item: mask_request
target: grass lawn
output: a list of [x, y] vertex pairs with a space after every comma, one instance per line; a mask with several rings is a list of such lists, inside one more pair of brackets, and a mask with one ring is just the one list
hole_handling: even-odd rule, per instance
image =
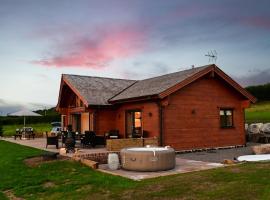
[[270, 122], [270, 101], [265, 101], [267, 102], [260, 102], [253, 105], [250, 108], [246, 109], [246, 121], [247, 123], [260, 122], [264, 123], [269, 122]]
[[[46, 131], [50, 131], [52, 127], [50, 123], [38, 123], [36, 124], [26, 124], [27, 127], [33, 127], [35, 132], [40, 133], [42, 133]], [[4, 125], [3, 128], [3, 135], [6, 136], [11, 136], [15, 134], [15, 130], [18, 128], [22, 128], [23, 126], [23, 124], [18, 124], [20, 125]]]
[[102, 199], [180, 199], [203, 199], [207, 200], [214, 199], [246, 199], [244, 200], [253, 199], [269, 199], [270, 195], [270, 162], [260, 163], [244, 164], [231, 167], [222, 168], [211, 170], [185, 174], [176, 175], [158, 178], [137, 182], [120, 177], [104, 174], [93, 170], [78, 163], [70, 161], [59, 161], [43, 164], [37, 167], [29, 167], [24, 164], [23, 160], [30, 156], [39, 155], [42, 151], [2, 141], [0, 141], [0, 199], [5, 199], [6, 190], [11, 191], [15, 196], [27, 199], [93, 199], [97, 200]]

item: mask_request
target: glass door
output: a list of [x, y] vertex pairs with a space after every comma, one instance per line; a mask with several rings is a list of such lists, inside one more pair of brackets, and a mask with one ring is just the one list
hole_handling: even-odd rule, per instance
[[126, 111], [126, 137], [129, 138], [138, 138], [142, 136], [142, 112], [139, 110], [129, 110], [131, 111]]

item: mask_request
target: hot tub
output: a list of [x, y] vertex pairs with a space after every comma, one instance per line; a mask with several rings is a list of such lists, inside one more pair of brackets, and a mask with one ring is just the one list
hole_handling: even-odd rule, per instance
[[120, 153], [122, 165], [122, 168], [127, 170], [136, 171], [161, 171], [173, 169], [175, 166], [175, 152], [173, 148], [167, 147], [136, 147], [132, 148], [126, 148], [121, 150]]

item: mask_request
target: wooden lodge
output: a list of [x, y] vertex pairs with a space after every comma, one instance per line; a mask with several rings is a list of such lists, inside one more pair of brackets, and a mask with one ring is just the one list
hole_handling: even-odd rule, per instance
[[178, 150], [232, 146], [245, 144], [244, 117], [244, 109], [250, 106], [250, 102], [255, 102], [256, 99], [231, 78], [215, 65], [209, 65], [200, 67], [143, 80], [131, 80], [84, 76], [62, 74], [57, 110], [62, 114], [62, 123], [64, 127], [71, 124], [74, 131], [83, 132], [88, 130], [92, 130], [98, 135], [103, 135], [110, 130], [118, 130], [121, 138], [144, 137], [158, 137], [161, 146], [169, 145]]

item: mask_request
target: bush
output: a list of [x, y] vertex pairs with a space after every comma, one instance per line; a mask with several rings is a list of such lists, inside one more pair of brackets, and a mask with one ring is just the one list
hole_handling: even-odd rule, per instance
[[3, 128], [1, 120], [0, 123], [0, 136], [3, 136]]
[[[28, 124], [45, 123], [49, 123], [57, 121], [60, 121], [61, 119], [60, 115], [57, 114], [57, 115], [38, 116], [34, 117], [28, 116], [30, 117], [26, 117], [26, 121]], [[22, 124], [24, 120], [23, 117], [14, 117], [9, 116], [5, 117], [0, 117], [0, 123], [2, 123], [2, 125]]]

